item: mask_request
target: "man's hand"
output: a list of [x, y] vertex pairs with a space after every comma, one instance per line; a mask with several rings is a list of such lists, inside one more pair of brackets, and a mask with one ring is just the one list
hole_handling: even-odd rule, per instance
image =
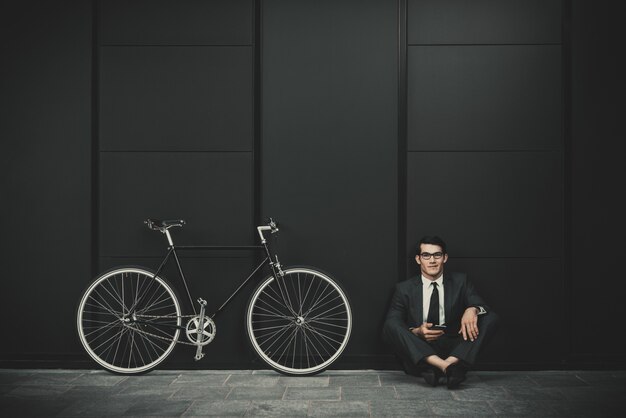
[[477, 326], [478, 320], [477, 309], [474, 307], [468, 307], [465, 311], [461, 319], [461, 327], [458, 333], [463, 335], [464, 340], [471, 339], [469, 340], [473, 342], [478, 336], [479, 331]]
[[421, 338], [429, 342], [437, 340], [440, 336], [444, 334], [444, 330], [431, 330], [430, 328], [434, 324], [424, 322], [420, 327], [412, 328], [411, 332]]

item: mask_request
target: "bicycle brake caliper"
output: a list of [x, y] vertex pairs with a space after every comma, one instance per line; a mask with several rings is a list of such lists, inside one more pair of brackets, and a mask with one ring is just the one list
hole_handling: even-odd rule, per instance
[[278, 272], [278, 273], [281, 277], [285, 275], [284, 271], [282, 270], [281, 265], [278, 259], [278, 257], [276, 254], [275, 259], [276, 257], [276, 261], [274, 265]]

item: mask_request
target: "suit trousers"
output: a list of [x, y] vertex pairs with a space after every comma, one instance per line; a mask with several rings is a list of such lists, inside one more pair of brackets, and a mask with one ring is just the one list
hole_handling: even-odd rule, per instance
[[407, 373], [412, 374], [418, 374], [426, 365], [424, 358], [435, 354], [444, 359], [450, 356], [458, 357], [466, 367], [471, 367], [485, 344], [493, 335], [497, 326], [498, 318], [494, 311], [478, 317], [479, 336], [474, 341], [464, 340], [461, 334], [454, 333], [450, 334], [445, 334], [435, 341], [430, 343], [415, 335], [405, 327], [391, 326], [386, 324], [383, 330], [383, 339], [393, 350], [396, 355], [400, 358]]

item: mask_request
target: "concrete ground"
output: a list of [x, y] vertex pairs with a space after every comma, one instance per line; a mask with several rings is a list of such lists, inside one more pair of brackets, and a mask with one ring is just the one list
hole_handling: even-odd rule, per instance
[[0, 369], [0, 417], [46, 416], [72, 417], [83, 416], [289, 416], [351, 416], [358, 417], [401, 416], [405, 417], [438, 416], [622, 417], [626, 416], [626, 371], [469, 372], [468, 380], [455, 390], [449, 390], [443, 385], [433, 388], [426, 385], [421, 378], [406, 375], [400, 371], [366, 370], [327, 371], [313, 377], [287, 377], [271, 371], [229, 370], [214, 371], [156, 370], [141, 376], [120, 376], [99, 370], [28, 370]]

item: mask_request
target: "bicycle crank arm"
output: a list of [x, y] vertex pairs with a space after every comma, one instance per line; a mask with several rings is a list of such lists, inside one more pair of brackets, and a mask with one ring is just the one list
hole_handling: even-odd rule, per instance
[[201, 344], [203, 337], [204, 324], [205, 318], [204, 319], [205, 309], [207, 302], [199, 297], [198, 302], [200, 306], [199, 320], [197, 332], [197, 346], [196, 353], [194, 359], [197, 361], [203, 358], [205, 354], [202, 351], [204, 346]]

